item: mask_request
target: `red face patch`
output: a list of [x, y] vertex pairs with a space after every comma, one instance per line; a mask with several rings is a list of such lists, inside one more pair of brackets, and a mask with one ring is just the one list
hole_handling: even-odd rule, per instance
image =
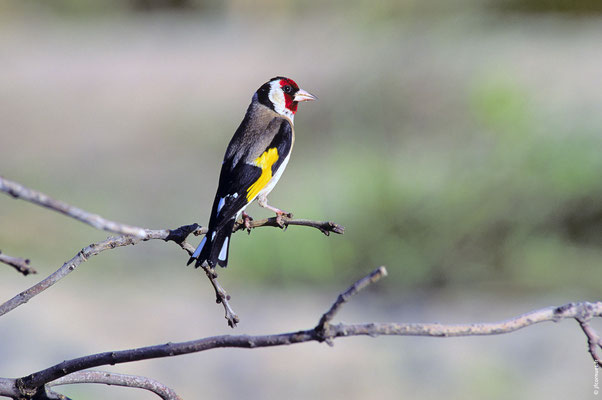
[[[293, 114], [296, 113], [298, 103], [294, 101], [294, 95], [299, 89], [298, 85], [291, 79], [286, 78], [280, 80], [280, 85], [284, 92], [285, 101], [285, 105], [288, 110], [290, 110]], [[287, 89], [287, 86], [291, 88], [292, 89]], [[286, 92], [289, 91], [289, 93]]]
[[281, 87], [284, 88], [284, 86], [288, 85], [292, 86], [295, 90], [295, 91], [299, 89], [298, 84], [297, 86], [296, 82], [291, 79], [287, 78], [283, 79], [281, 79], [280, 82]]

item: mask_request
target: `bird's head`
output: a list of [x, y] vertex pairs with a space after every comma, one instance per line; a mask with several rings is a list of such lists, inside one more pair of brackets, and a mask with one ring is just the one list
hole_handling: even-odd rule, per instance
[[288, 117], [292, 120], [297, 110], [298, 103], [304, 101], [310, 101], [318, 99], [315, 96], [304, 90], [299, 88], [295, 81], [291, 79], [279, 76], [272, 79], [261, 86], [256, 93], [257, 101], [270, 108], [280, 114]]

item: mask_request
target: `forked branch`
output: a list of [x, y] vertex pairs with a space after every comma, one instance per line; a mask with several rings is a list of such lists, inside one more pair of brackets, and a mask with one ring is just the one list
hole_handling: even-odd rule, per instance
[[[120, 236], [110, 237], [103, 241], [91, 244], [83, 249], [51, 275], [0, 305], [0, 316], [23, 304], [53, 285], [74, 270], [90, 257], [98, 254], [103, 251], [125, 246], [137, 244], [142, 241], [157, 239], [176, 242], [190, 257], [195, 249], [185, 240], [190, 234], [199, 235], [206, 234], [207, 228], [195, 224], [187, 225], [171, 230], [166, 229], [156, 230], [141, 228], [114, 222], [52, 198], [45, 194], [4, 178], [0, 176], [0, 191], [7, 193], [13, 197], [25, 200], [61, 213], [97, 228], [121, 234]], [[212, 269], [203, 267], [204, 271], [215, 291], [216, 302], [223, 305], [227, 322], [230, 327], [235, 327], [240, 320], [228, 302], [230, 297], [217, 280], [218, 274]], [[293, 225], [314, 227], [327, 235], [331, 232], [342, 234], [345, 228], [332, 222], [313, 221], [283, 217], [284, 226]], [[26, 269], [27, 260], [2, 258], [0, 253], [0, 262], [4, 262], [16, 268], [24, 274], [36, 272], [32, 268]], [[263, 220], [251, 222], [251, 229], [264, 226], [280, 227], [274, 217]], [[244, 228], [244, 224], [238, 222], [234, 228], [234, 232]]]
[[[133, 245], [143, 240], [159, 239], [168, 240], [171, 231], [167, 230], [145, 230], [145, 236], [141, 238], [129, 235], [110, 237], [103, 241], [91, 244], [80, 251], [71, 259], [65, 263], [61, 267], [46, 278], [0, 305], [0, 316], [27, 302], [32, 298], [50, 287], [76, 269], [81, 263], [86, 261], [91, 257], [98, 254], [103, 251], [129, 245]], [[198, 229], [196, 224], [179, 228], [193, 228]], [[181, 246], [185, 246], [187, 242], [183, 241], [177, 244]]]
[[[18, 379], [0, 378], [0, 395], [20, 399], [66, 399], [66, 397], [51, 390], [52, 386], [71, 383], [99, 383], [114, 384], [151, 390], [165, 399], [180, 399], [173, 391], [157, 382], [146, 378], [84, 370], [95, 367], [156, 358], [168, 357], [225, 347], [238, 348], [254, 348], [287, 345], [312, 341], [325, 342], [331, 345], [337, 337], [367, 335], [372, 337], [382, 335], [448, 337], [505, 334], [540, 322], [573, 319], [578, 321], [588, 340], [589, 351], [595, 361], [600, 364], [599, 352], [602, 348], [602, 340], [590, 324], [591, 319], [602, 317], [602, 301], [570, 303], [559, 307], [550, 307], [533, 311], [504, 321], [484, 323], [449, 325], [434, 323], [390, 323], [332, 324], [333, 319], [341, 308], [358, 292], [386, 275], [385, 267], [380, 267], [367, 276], [359, 280], [339, 296], [329, 309], [323, 314], [314, 328], [302, 331], [270, 335], [224, 335], [177, 343], [170, 343], [127, 350], [100, 353], [64, 361], [48, 368]], [[57, 211], [98, 228], [122, 234], [88, 246], [48, 277], [0, 306], [0, 316], [29, 300], [67, 275], [88, 258], [106, 250], [155, 239], [175, 242], [190, 255], [195, 250], [186, 240], [190, 234], [199, 235], [206, 233], [206, 229], [196, 224], [186, 225], [173, 230], [152, 230], [116, 223], [53, 199], [41, 193], [0, 177], [0, 190], [11, 195]], [[217, 281], [217, 276], [213, 270], [204, 269], [215, 290], [217, 301], [223, 304], [230, 327], [236, 325], [238, 318], [228, 303], [229, 297]], [[283, 220], [284, 226], [297, 225], [315, 227], [327, 235], [331, 232], [343, 233], [343, 228], [331, 222], [299, 220], [288, 217]], [[275, 217], [253, 222], [249, 228], [264, 226], [280, 226]], [[244, 224], [236, 223], [234, 230], [244, 229]]]
[[[280, 346], [312, 341], [332, 341], [339, 337], [367, 335], [373, 337], [381, 335], [449, 337], [504, 334], [539, 323], [547, 321], [557, 322], [563, 319], [579, 319], [602, 317], [602, 302], [583, 302], [571, 303], [558, 307], [550, 307], [533, 311], [504, 321], [485, 323], [447, 325], [436, 323], [384, 323], [340, 324], [330, 325], [330, 320], [351, 296], [387, 274], [384, 267], [380, 267], [367, 276], [361, 279], [340, 295], [332, 306], [323, 315], [314, 329], [271, 335], [250, 336], [246, 335], [224, 335], [200, 339], [187, 342], [171, 343], [126, 350], [101, 353], [64, 361], [51, 367], [16, 380], [12, 389], [23, 395], [31, 395], [48, 383], [75, 372], [100, 366], [193, 353], [218, 348], [254, 348]], [[328, 324], [328, 329], [323, 328]]]

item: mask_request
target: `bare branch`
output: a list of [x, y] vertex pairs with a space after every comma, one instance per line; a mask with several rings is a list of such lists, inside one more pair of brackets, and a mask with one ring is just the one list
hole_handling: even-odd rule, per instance
[[[130, 245], [134, 245], [142, 241], [155, 240], [174, 241], [191, 256], [195, 249], [185, 240], [190, 234], [201, 235], [207, 233], [207, 228], [192, 223], [172, 230], [167, 229], [157, 230], [144, 229], [144, 235], [140, 237], [126, 235], [110, 237], [102, 241], [91, 244], [79, 252], [56, 271], [46, 278], [0, 305], [0, 316], [27, 302], [34, 297], [53, 285], [73, 271], [83, 262], [103, 251]], [[221, 303], [225, 311], [225, 317], [230, 327], [235, 327], [240, 319], [233, 310], [228, 301], [230, 297], [217, 281], [217, 275], [214, 270], [204, 269], [215, 291], [217, 303]], [[259, 222], [257, 226], [274, 226]]]
[[0, 396], [9, 397], [15, 399], [19, 398], [22, 394], [16, 385], [16, 379], [4, 378], [0, 377]]
[[148, 390], [156, 394], [164, 400], [183, 400], [172, 389], [157, 381], [150, 378], [140, 376], [120, 374], [101, 371], [79, 371], [60, 378], [47, 384], [48, 387], [71, 384], [92, 383], [112, 385], [143, 389]]
[[85, 261], [90, 257], [95, 255], [105, 250], [137, 243], [140, 239], [130, 236], [121, 236], [117, 237], [110, 237], [102, 242], [94, 243], [83, 249], [56, 271], [43, 280], [22, 292], [0, 305], [0, 316], [27, 302], [32, 298], [50, 287], [70, 273], [80, 264]]
[[329, 310], [325, 313], [324, 313], [315, 329], [320, 335], [324, 337], [328, 344], [333, 344], [329, 337], [329, 324], [330, 322], [338, 312], [343, 305], [352, 297], [371, 284], [376, 282], [382, 278], [387, 276], [387, 272], [385, 266], [380, 266], [369, 274], [357, 281], [344, 292], [340, 294]]
[[602, 301], [594, 303], [586, 302], [571, 303], [558, 307], [550, 307], [533, 311], [501, 322], [453, 325], [412, 323], [370, 323], [349, 325], [345, 324], [330, 325], [326, 332], [320, 327], [328, 324], [330, 320], [347, 300], [364, 287], [377, 280], [385, 274], [384, 268], [379, 268], [341, 294], [335, 303], [322, 317], [315, 329], [280, 334], [252, 336], [246, 335], [224, 335], [177, 343], [170, 343], [127, 350], [101, 353], [64, 361], [51, 367], [16, 380], [16, 386], [22, 394], [34, 392], [40, 387], [59, 378], [78, 371], [103, 365], [109, 365], [156, 358], [168, 357], [226, 347], [235, 348], [253, 348], [279, 346], [312, 341], [326, 341], [341, 337], [365, 335], [374, 336], [383, 335], [449, 337], [502, 334], [511, 332], [538, 323], [548, 321], [557, 321], [568, 318], [579, 319], [602, 316]]
[[217, 280], [218, 275], [214, 270], [206, 266], [202, 266], [215, 291], [216, 295], [216, 303], [223, 305], [225, 312], [225, 318], [231, 328], [235, 328], [237, 324], [240, 320], [238, 316], [231, 307], [229, 303], [230, 297], [224, 289], [220, 285]]
[[62, 394], [53, 391], [46, 386], [41, 390], [39, 391], [30, 399], [35, 400], [72, 400], [72, 399]]
[[32, 298], [50, 287], [76, 269], [81, 263], [86, 261], [91, 257], [98, 254], [103, 251], [134, 244], [153, 239], [159, 239], [167, 241], [175, 241], [186, 250], [186, 246], [191, 247], [184, 239], [191, 233], [201, 230], [196, 224], [181, 227], [174, 230], [144, 230], [145, 234], [143, 238], [127, 235], [117, 236], [108, 238], [103, 241], [91, 244], [79, 252], [56, 271], [46, 278], [0, 305], [0, 316], [27, 302]]
[[[122, 234], [122, 236], [110, 237], [101, 242], [94, 243], [83, 249], [75, 256], [52, 274], [37, 284], [22, 292], [0, 305], [0, 316], [25, 303], [35, 296], [54, 284], [67, 275], [88, 258], [108, 249], [130, 245], [153, 239], [161, 239], [167, 241], [174, 241], [191, 256], [195, 249], [185, 241], [186, 237], [192, 233], [196, 235], [206, 234], [207, 229], [201, 227], [197, 224], [188, 225], [172, 230], [153, 230], [130, 226], [108, 220], [96, 214], [92, 214], [63, 202], [52, 198], [43, 193], [28, 188], [18, 183], [4, 178], [0, 176], [0, 190], [10, 195], [59, 212], [97, 228]], [[239, 318], [228, 303], [230, 297], [217, 281], [217, 275], [213, 269], [203, 268], [216, 293], [216, 302], [223, 305], [226, 318], [230, 327], [234, 327], [239, 322]], [[285, 227], [292, 225], [308, 226], [316, 228], [328, 236], [331, 231], [341, 234], [345, 231], [343, 227], [332, 222], [313, 221], [300, 219], [292, 219], [292, 215], [281, 219]], [[251, 228], [266, 226], [280, 227], [275, 217], [251, 222]], [[239, 220], [234, 228], [234, 232], [245, 227]], [[18, 263], [23, 273], [23, 263]]]
[[15, 268], [19, 272], [26, 276], [29, 274], [36, 274], [37, 272], [35, 269], [29, 266], [30, 260], [26, 259], [9, 256], [4, 254], [0, 250], [0, 262], [11, 266]]
[[[70, 205], [62, 201], [54, 199], [43, 193], [26, 187], [16, 182], [7, 179], [0, 176], [0, 190], [15, 198], [22, 199], [53, 210], [73, 218], [90, 225], [98, 229], [112, 232], [124, 235], [131, 235], [144, 238], [146, 234], [146, 229], [116, 222], [105, 219], [99, 215], [90, 213], [86, 211]], [[344, 227], [332, 222], [313, 221], [302, 219], [293, 219], [283, 215], [282, 220], [285, 226], [292, 225], [315, 227], [327, 235], [331, 232], [340, 234], [344, 233]], [[275, 217], [257, 221], [251, 221], [251, 228], [262, 226], [280, 227]], [[234, 229], [236, 231], [244, 228], [244, 224], [237, 222]]]
[[598, 349], [602, 349], [602, 339], [592, 327], [589, 323], [589, 320], [591, 320], [591, 317], [587, 318], [576, 318], [588, 340], [588, 350], [594, 361], [598, 366], [602, 366], [602, 360], [598, 352]]
[[[333, 222], [329, 221], [315, 221], [304, 219], [294, 219], [289, 216], [282, 216], [281, 220], [285, 228], [291, 225], [306, 226], [318, 229], [327, 236], [332, 232], [339, 234], [343, 234], [345, 229], [344, 227]], [[261, 227], [262, 226], [281, 227], [276, 217], [269, 218], [250, 222], [251, 228]], [[234, 232], [245, 229], [243, 221], [239, 219], [236, 223], [233, 229]]]
[[4, 178], [0, 175], [0, 191], [7, 193], [13, 197], [31, 202], [58, 212], [90, 225], [98, 229], [125, 235], [132, 235], [142, 237], [145, 235], [145, 230], [141, 228], [119, 223], [105, 219], [97, 214], [93, 214], [68, 204], [62, 201], [54, 199], [45, 194], [26, 187], [16, 182]]
[[[240, 320], [239, 318], [232, 308], [229, 303], [230, 297], [217, 280], [218, 276], [214, 269], [212, 269], [206, 266], [201, 266], [205, 272], [215, 291], [216, 297], [216, 303], [223, 305], [225, 313], [225, 318], [228, 324], [232, 328], [234, 328]], [[191, 257], [195, 249], [189, 243], [184, 242], [180, 244], [180, 245]]]
[[[134, 245], [142, 241], [157, 239], [175, 242], [191, 256], [195, 249], [184, 240], [191, 234], [198, 235], [206, 233], [207, 229], [195, 224], [183, 226], [173, 230], [145, 230], [145, 236], [141, 238], [127, 235], [110, 237], [103, 241], [92, 244], [82, 250], [57, 270], [46, 278], [0, 305], [0, 316], [27, 302], [34, 297], [53, 285], [73, 271], [83, 262], [105, 250], [108, 250], [129, 245]], [[217, 280], [217, 274], [212, 270], [204, 269], [216, 293], [216, 302], [223, 305], [225, 312], [225, 317], [230, 327], [235, 327], [240, 320], [228, 302], [230, 297]]]

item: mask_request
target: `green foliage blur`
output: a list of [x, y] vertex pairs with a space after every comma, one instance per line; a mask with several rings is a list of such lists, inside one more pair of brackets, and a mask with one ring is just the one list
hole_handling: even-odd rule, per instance
[[[105, 217], [145, 227], [170, 228], [194, 222], [206, 224], [223, 152], [257, 86], [276, 74], [288, 75], [321, 99], [301, 106], [296, 119], [297, 140], [290, 166], [269, 200], [300, 218], [332, 220], [347, 227], [345, 235], [327, 237], [307, 228], [257, 229], [248, 236], [238, 232], [232, 241], [231, 266], [224, 275], [234, 282], [290, 286], [345, 282], [378, 265], [387, 265], [391, 273], [385, 287], [392, 292], [414, 288], [514, 287], [518, 289], [597, 293], [602, 283], [602, 162], [600, 66], [599, 2], [577, 1], [518, 2], [506, 1], [398, 2], [336, 1], [324, 6], [322, 2], [236, 1], [9, 1], [0, 6], [6, 72], [0, 78], [1, 119], [0, 174]], [[41, 262], [48, 271], [103, 234], [2, 196], [0, 200], [0, 249]], [[153, 275], [168, 265], [170, 273], [182, 273], [186, 257], [180, 250], [148, 242], [147, 249], [101, 256], [115, 271], [125, 263]], [[248, 211], [257, 219], [269, 214], [253, 206]], [[32, 232], [44, 232], [44, 242]]]

